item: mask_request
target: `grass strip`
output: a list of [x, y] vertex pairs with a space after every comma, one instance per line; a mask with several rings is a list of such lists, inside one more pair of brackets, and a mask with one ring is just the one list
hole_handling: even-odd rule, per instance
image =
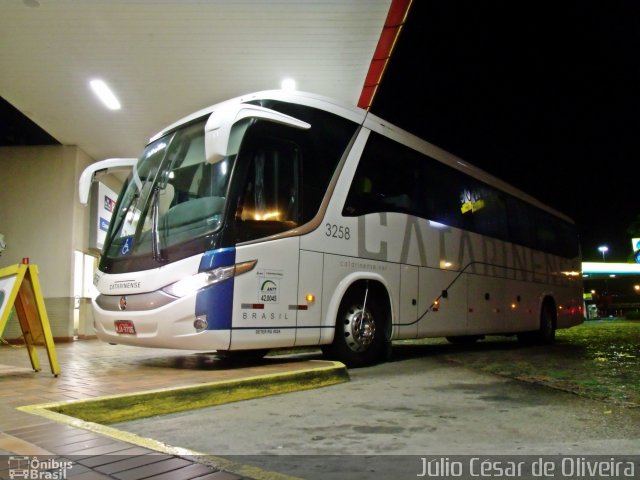
[[620, 319], [589, 320], [578, 326], [557, 331], [555, 345], [529, 346], [522, 345], [512, 338], [490, 336], [474, 345], [453, 345], [441, 338], [397, 342], [403, 345], [423, 345], [443, 354], [443, 358], [466, 367], [498, 375], [566, 391], [588, 398], [628, 407], [640, 407], [640, 322]]
[[299, 371], [191, 386], [143, 392], [49, 405], [46, 408], [54, 412], [92, 422], [106, 425], [121, 422], [224, 404], [244, 400], [297, 391], [319, 388], [349, 381], [347, 368], [339, 362], [333, 362], [330, 367], [317, 368]]
[[581, 396], [623, 406], [634, 407], [640, 406], [640, 326], [639, 321], [612, 320], [586, 322], [580, 326], [557, 331], [556, 344], [549, 346], [541, 346], [497, 349], [489, 351], [465, 351], [455, 359], [469, 367], [521, 380], [540, 384], [574, 393]]

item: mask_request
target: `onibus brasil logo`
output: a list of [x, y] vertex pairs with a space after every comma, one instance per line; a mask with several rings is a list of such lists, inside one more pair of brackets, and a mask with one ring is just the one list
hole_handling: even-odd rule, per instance
[[9, 456], [8, 460], [9, 472], [9, 476], [10, 480], [17, 479], [50, 480], [63, 480], [67, 478], [67, 471], [72, 468], [73, 462], [56, 458], [40, 459], [36, 456], [32, 457], [28, 456]]

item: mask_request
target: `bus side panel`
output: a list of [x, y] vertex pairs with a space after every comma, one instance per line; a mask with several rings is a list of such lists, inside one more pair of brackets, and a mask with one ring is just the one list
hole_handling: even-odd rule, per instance
[[240, 263], [253, 260], [258, 260], [254, 269], [235, 277], [234, 293], [233, 324], [231, 340], [231, 350], [286, 347], [293, 346], [295, 342], [296, 314], [298, 283], [299, 237], [290, 237], [276, 240], [238, 246], [236, 250], [236, 262]]
[[468, 288], [467, 311], [467, 334], [478, 334], [499, 333], [507, 331], [507, 314], [505, 300], [505, 290], [507, 286], [507, 282], [504, 277], [496, 276], [489, 276], [477, 274], [467, 274]]
[[[420, 292], [419, 297], [419, 316], [418, 333], [419, 337], [431, 337], [455, 335], [465, 335], [467, 328], [467, 317], [466, 313], [467, 307], [467, 280], [465, 275], [459, 272], [432, 268], [421, 267], [419, 277]], [[442, 299], [442, 291], [447, 288], [447, 297]]]
[[399, 317], [396, 322], [398, 326], [395, 338], [401, 339], [406, 338], [416, 338], [418, 334], [418, 303], [419, 281], [419, 267], [410, 265], [401, 265], [400, 292]]
[[505, 296], [504, 303], [506, 322], [505, 333], [510, 332], [532, 331], [539, 327], [540, 317], [540, 309], [543, 292], [547, 287], [542, 283], [519, 281], [511, 281], [505, 287]]
[[[296, 346], [310, 345], [318, 345], [320, 341], [321, 329], [322, 298], [323, 300], [322, 280], [324, 275], [323, 270], [323, 254], [319, 252], [304, 251], [300, 251], [299, 280], [297, 304], [298, 304], [297, 317], [297, 325], [295, 343]], [[313, 301], [307, 298], [308, 295], [313, 295]]]

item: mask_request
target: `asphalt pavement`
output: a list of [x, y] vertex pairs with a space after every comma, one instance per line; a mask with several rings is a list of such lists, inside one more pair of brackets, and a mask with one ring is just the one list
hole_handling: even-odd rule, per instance
[[395, 348], [392, 360], [376, 366], [349, 370], [350, 382], [318, 389], [296, 392], [117, 424], [116, 428], [194, 451], [298, 478], [373, 478], [379, 474], [385, 478], [414, 478], [422, 473], [424, 456], [435, 456], [469, 458], [475, 456], [552, 456], [556, 458], [600, 455], [611, 459], [640, 453], [640, 411], [586, 399], [569, 393], [480, 372], [452, 363], [428, 349], [422, 350]]

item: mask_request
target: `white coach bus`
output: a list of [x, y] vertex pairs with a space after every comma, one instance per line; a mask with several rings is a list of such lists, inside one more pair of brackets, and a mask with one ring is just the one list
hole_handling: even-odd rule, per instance
[[569, 218], [464, 161], [362, 110], [316, 95], [298, 92], [264, 91], [229, 100], [187, 116], [154, 136], [137, 161], [112, 159], [90, 165], [80, 179], [80, 196], [85, 204], [94, 171], [120, 164], [135, 165], [119, 196], [103, 248], [95, 281], [100, 294], [92, 301], [97, 337], [115, 344], [184, 349], [256, 356], [281, 347], [320, 346], [327, 357], [337, 359], [352, 367], [383, 361], [393, 340], [445, 336], [451, 341], [472, 342], [486, 335], [517, 335], [522, 339], [551, 342], [557, 330], [583, 322], [580, 248], [575, 225]]

